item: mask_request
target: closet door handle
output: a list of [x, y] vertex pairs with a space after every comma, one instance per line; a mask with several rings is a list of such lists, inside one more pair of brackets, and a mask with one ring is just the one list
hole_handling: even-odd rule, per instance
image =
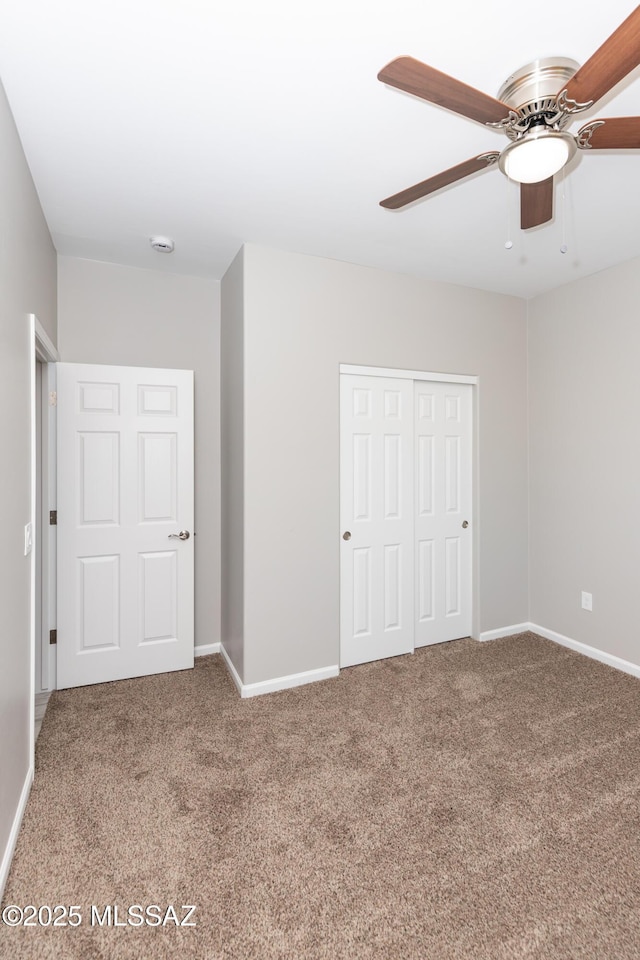
[[190, 535], [189, 531], [185, 530], [181, 530], [178, 534], [173, 533], [168, 535], [169, 538], [174, 538], [179, 539], [185, 541], [189, 539]]
[[346, 542], [347, 541], [351, 539], [351, 535], [350, 531], [345, 531], [343, 534], [343, 538]]

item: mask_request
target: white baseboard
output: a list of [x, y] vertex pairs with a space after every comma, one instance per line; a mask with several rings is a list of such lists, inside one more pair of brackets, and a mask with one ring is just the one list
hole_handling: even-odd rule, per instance
[[242, 696], [242, 691], [243, 685], [238, 673], [227, 652], [223, 644], [221, 644], [220, 652], [222, 656], [228, 671], [240, 695]]
[[40, 722], [43, 720], [51, 694], [51, 691], [48, 691], [35, 694], [34, 702], [34, 715], [36, 722]]
[[501, 638], [525, 632], [531, 630], [533, 626], [528, 622], [519, 624], [480, 633], [478, 641], [483, 642]]
[[33, 780], [34, 772], [32, 764], [27, 773], [18, 804], [9, 836], [0, 867], [0, 901], [2, 901], [4, 890], [9, 873], [14, 851]]
[[630, 662], [611, 654], [535, 624], [531, 623], [528, 627], [531, 631], [558, 644], [571, 649], [621, 671], [640, 678], [640, 665]]
[[34, 703], [34, 713], [35, 719], [41, 721], [44, 717], [47, 707], [49, 699], [51, 695], [51, 691], [35, 694]]
[[513, 626], [485, 632], [480, 634], [479, 641], [487, 641], [525, 632], [531, 632], [560, 645], [566, 647], [621, 671], [640, 678], [640, 665], [625, 660], [614, 655], [598, 649], [531, 622], [527, 622]]
[[243, 683], [223, 645], [220, 650], [228, 670], [242, 698], [248, 698], [325, 680], [339, 675], [339, 666], [335, 665], [249, 684]]
[[328, 667], [312, 670], [254, 683], [242, 685], [241, 697], [246, 698], [291, 688], [332, 678], [339, 676], [339, 665], [333, 665]]
[[215, 642], [204, 645], [194, 645], [194, 657], [204, 656], [221, 652], [221, 642]]
[[36, 693], [34, 699], [34, 742], [38, 738], [51, 694], [51, 691]]

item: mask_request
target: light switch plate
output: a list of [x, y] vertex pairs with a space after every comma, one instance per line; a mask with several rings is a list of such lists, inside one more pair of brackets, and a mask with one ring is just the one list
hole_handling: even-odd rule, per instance
[[26, 556], [30, 554], [33, 546], [32, 525], [31, 523], [26, 523], [24, 530], [24, 555]]

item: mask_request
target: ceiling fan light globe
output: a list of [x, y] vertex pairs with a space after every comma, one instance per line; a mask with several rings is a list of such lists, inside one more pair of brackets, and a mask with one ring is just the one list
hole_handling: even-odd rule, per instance
[[534, 183], [541, 182], [551, 177], [565, 166], [576, 150], [575, 140], [570, 134], [553, 131], [543, 131], [538, 134], [530, 134], [511, 144], [502, 153], [499, 160], [499, 167], [509, 179], [522, 183]]
[[567, 163], [569, 151], [567, 144], [561, 140], [540, 140], [524, 141], [519, 144], [519, 149], [513, 150], [507, 158], [505, 163], [507, 175], [510, 179], [523, 183], [534, 183], [544, 181], [559, 171]]

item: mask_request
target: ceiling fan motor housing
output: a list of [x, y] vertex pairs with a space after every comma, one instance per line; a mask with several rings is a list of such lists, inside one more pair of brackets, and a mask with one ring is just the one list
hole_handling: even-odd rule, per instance
[[571, 119], [570, 114], [558, 107], [558, 93], [563, 90], [570, 79], [579, 68], [579, 64], [570, 58], [552, 57], [533, 61], [516, 71], [503, 83], [498, 93], [498, 99], [512, 108], [517, 115], [519, 122], [505, 126], [505, 131], [511, 139], [517, 139], [533, 126], [543, 123], [555, 130], [561, 130]]

